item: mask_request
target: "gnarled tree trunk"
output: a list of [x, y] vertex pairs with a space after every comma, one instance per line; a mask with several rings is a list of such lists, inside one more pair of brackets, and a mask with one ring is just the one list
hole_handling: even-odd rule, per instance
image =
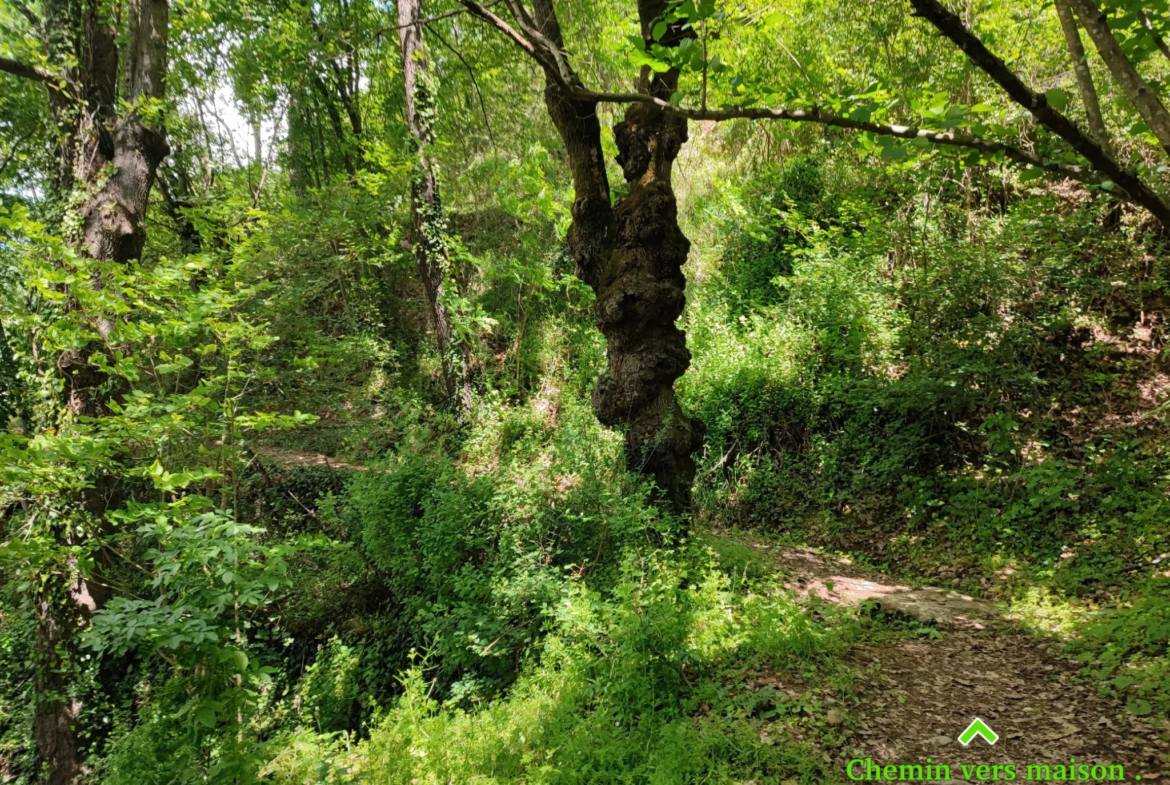
[[[695, 470], [693, 455], [701, 447], [705, 430], [701, 421], [684, 414], [672, 386], [690, 364], [685, 334], [675, 325], [685, 306], [684, 266], [691, 245], [678, 226], [677, 205], [671, 179], [672, 165], [687, 137], [687, 120], [648, 104], [632, 104], [614, 130], [619, 151], [618, 160], [630, 192], [611, 206], [595, 103], [572, 98], [546, 64], [546, 104], [568, 152], [576, 192], [567, 240], [581, 278], [597, 292], [595, 321], [607, 341], [607, 369], [593, 391], [593, 410], [603, 425], [624, 427], [627, 467], [654, 479], [668, 508], [681, 512], [688, 509]], [[534, 0], [534, 21], [543, 35], [563, 51], [564, 44], [551, 0]], [[649, 77], [644, 72], [638, 89], [668, 102], [677, 87], [677, 70]], [[638, 4], [643, 36], [649, 43], [652, 25], [668, 6], [659, 0], [643, 0]], [[691, 32], [670, 28], [658, 43], [674, 46]]]
[[[684, 309], [686, 279], [682, 271], [691, 245], [678, 226], [676, 200], [671, 181], [672, 164], [687, 136], [686, 120], [647, 103], [629, 106], [623, 121], [615, 127], [620, 163], [630, 191], [614, 205], [615, 247], [601, 276], [595, 321], [607, 340], [608, 369], [594, 389], [593, 404], [598, 420], [607, 425], [624, 425], [629, 468], [653, 477], [671, 505], [680, 511], [687, 508], [696, 467], [692, 456], [702, 445], [705, 430], [701, 421], [683, 413], [672, 386], [691, 363], [685, 335], [675, 324]], [[648, 86], [650, 93], [668, 101], [676, 86], [677, 73], [656, 75]]]

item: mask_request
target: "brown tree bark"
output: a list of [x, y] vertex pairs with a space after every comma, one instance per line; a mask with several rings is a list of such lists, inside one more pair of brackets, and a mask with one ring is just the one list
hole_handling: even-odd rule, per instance
[[1102, 59], [1118, 84], [1137, 110], [1165, 150], [1170, 154], [1170, 113], [1140, 75], [1135, 67], [1125, 55], [1109, 28], [1106, 16], [1092, 0], [1069, 0], [1070, 4], [1088, 33]]
[[[574, 185], [574, 201], [571, 209], [572, 221], [567, 233], [567, 245], [576, 265], [576, 275], [597, 292], [602, 274], [614, 246], [612, 200], [602, 145], [601, 126], [597, 112], [598, 102], [575, 99], [567, 93], [550, 68], [546, 66], [546, 85], [544, 93], [547, 111], [565, 146]], [[545, 37], [555, 46], [564, 49], [563, 37], [551, 0], [533, 0], [534, 22]], [[580, 85], [580, 81], [566, 64], [574, 84]]]
[[416, 265], [426, 295], [435, 332], [445, 390], [449, 399], [458, 399], [461, 414], [466, 418], [470, 415], [472, 403], [470, 347], [460, 341], [461, 363], [458, 380], [453, 365], [453, 332], [449, 314], [443, 301], [444, 285], [450, 262], [436, 164], [431, 151], [434, 138], [434, 97], [431, 91], [429, 70], [422, 34], [422, 0], [399, 0], [397, 6], [405, 92], [406, 121], [415, 147], [416, 161], [411, 182], [411, 201]]
[[[701, 421], [684, 414], [672, 386], [691, 362], [685, 335], [675, 324], [684, 309], [686, 280], [682, 272], [691, 245], [677, 224], [677, 204], [671, 180], [672, 165], [687, 137], [687, 120], [652, 104], [632, 104], [614, 130], [623, 174], [629, 185], [628, 193], [611, 206], [596, 103], [571, 96], [562, 81], [575, 87], [581, 84], [565, 58], [546, 63], [546, 107], [566, 147], [574, 180], [575, 196], [567, 241], [580, 277], [598, 293], [594, 321], [607, 340], [607, 369], [593, 391], [593, 410], [602, 424], [624, 428], [627, 468], [655, 479], [665, 505], [677, 512], [687, 511], [696, 467], [692, 455], [701, 447], [705, 430]], [[509, 3], [519, 24], [531, 23], [531, 33], [561, 53], [565, 47], [551, 0], [534, 0], [532, 20], [525, 20], [525, 9], [514, 1]], [[639, 90], [667, 102], [677, 87], [677, 70], [649, 78], [643, 75]], [[640, 0], [639, 13], [644, 38], [649, 42], [652, 24], [668, 6], [658, 0]], [[689, 32], [671, 28], [659, 43], [675, 47]]]
[[[127, 61], [121, 66], [117, 30], [96, 0], [80, 3], [69, 0], [47, 0], [44, 4], [45, 51], [55, 70], [9, 68], [0, 62], [0, 69], [47, 84], [50, 109], [57, 128], [58, 169], [54, 184], [62, 220], [74, 228], [68, 238], [83, 256], [97, 261], [123, 263], [139, 258], [144, 244], [147, 203], [160, 163], [169, 152], [164, 131], [156, 118], [156, 103], [163, 96], [169, 23], [168, 0], [129, 0], [125, 9]], [[70, 785], [85, 774], [77, 732], [81, 707], [73, 691], [77, 633], [105, 599], [97, 584], [87, 579], [74, 561], [67, 561], [46, 577], [36, 601], [34, 737], [42, 767], [42, 780], [52, 785]], [[57, 357], [57, 365], [64, 378], [64, 407], [72, 416], [102, 416], [116, 391], [110, 381], [88, 358], [102, 351], [114, 325], [110, 317], [96, 316], [93, 325], [101, 339]], [[62, 546], [83, 545], [88, 531], [101, 526], [113, 490], [111, 477], [96, 477], [92, 487], [81, 492], [76, 516], [53, 534]]]
[[1098, 96], [1074, 14], [1067, 0], [1055, 0], [1056, 9], [1068, 50], [1073, 63], [1079, 91], [1085, 110], [1090, 133], [1108, 156], [1115, 156], [1101, 109]]

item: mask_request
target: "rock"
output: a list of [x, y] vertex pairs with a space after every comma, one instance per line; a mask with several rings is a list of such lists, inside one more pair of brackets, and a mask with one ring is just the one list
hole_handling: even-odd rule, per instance
[[835, 709], [830, 709], [827, 713], [825, 719], [828, 724], [834, 726], [841, 724], [844, 718], [839, 710]]
[[902, 613], [925, 623], [951, 624], [965, 622], [979, 626], [996, 618], [1000, 614], [993, 604], [953, 591], [930, 587], [893, 592], [877, 598], [883, 611]]
[[949, 737], [940, 735], [932, 738], [928, 740], [928, 743], [934, 746], [943, 746], [951, 743], [952, 739]]

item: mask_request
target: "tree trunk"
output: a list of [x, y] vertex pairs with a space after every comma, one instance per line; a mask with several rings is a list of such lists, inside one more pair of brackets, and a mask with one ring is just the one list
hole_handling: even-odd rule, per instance
[[[52, 61], [67, 72], [74, 95], [50, 90], [50, 106], [58, 131], [58, 202], [64, 205], [80, 194], [79, 220], [70, 239], [84, 257], [103, 262], [128, 262], [140, 257], [144, 243], [147, 205], [159, 165], [169, 152], [164, 131], [144, 121], [138, 110], [163, 97], [169, 18], [168, 0], [129, 0], [126, 9], [128, 62], [120, 69], [117, 29], [105, 20], [96, 2], [81, 7], [67, 0], [45, 2], [46, 48]], [[73, 692], [77, 633], [102, 603], [105, 595], [69, 560], [46, 583], [37, 597], [34, 735], [46, 782], [52, 785], [70, 785], [85, 773], [76, 727], [82, 707]], [[111, 317], [97, 316], [93, 323], [101, 340], [61, 354], [56, 362], [64, 378], [64, 406], [73, 417], [103, 415], [117, 389], [88, 358], [102, 351], [114, 325]], [[113, 495], [113, 477], [99, 476], [78, 498], [79, 513], [99, 527]], [[78, 534], [61, 531], [55, 537], [64, 546], [83, 544]], [[119, 115], [119, 73], [125, 78], [122, 96], [129, 108]]]
[[1098, 96], [1074, 15], [1067, 0], [1056, 0], [1055, 5], [1070, 56], [1072, 60], [1080, 94], [1086, 113], [1090, 134], [1110, 157], [1115, 155], [1103, 117]]
[[1106, 16], [1092, 0], [1068, 0], [1088, 33], [1100, 55], [1118, 84], [1137, 110], [1165, 150], [1170, 154], [1170, 115], [1158, 97], [1150, 88], [1124, 53], [1109, 28]]
[[[673, 389], [673, 382], [685, 373], [691, 359], [684, 333], [674, 324], [684, 309], [686, 279], [682, 271], [691, 245], [678, 226], [676, 201], [671, 182], [671, 166], [687, 136], [687, 121], [646, 103], [629, 106], [623, 121], [615, 127], [620, 163], [630, 191], [614, 205], [615, 248], [602, 275], [595, 320], [607, 340], [608, 370], [593, 390], [594, 411], [604, 425], [625, 425], [627, 462], [631, 468], [653, 477], [671, 507], [680, 512], [688, 508], [695, 467], [692, 454], [702, 447], [705, 428], [700, 420], [684, 415]], [[668, 101], [676, 86], [678, 73], [670, 72], [655, 76], [648, 87], [651, 94]]]
[[[546, 104], [568, 152], [576, 194], [567, 241], [581, 278], [597, 292], [595, 321], [607, 341], [607, 369], [593, 391], [593, 411], [604, 425], [624, 427], [627, 468], [654, 479], [662, 495], [660, 501], [676, 513], [688, 510], [695, 467], [692, 455], [701, 447], [705, 430], [702, 421], [685, 415], [672, 386], [690, 364], [685, 335], [675, 324], [685, 307], [685, 277], [682, 272], [691, 245], [679, 227], [671, 176], [672, 165], [688, 135], [686, 120], [648, 104], [632, 104], [614, 130], [628, 193], [611, 207], [595, 104], [570, 98], [551, 73], [546, 73]], [[534, 19], [542, 34], [563, 51], [563, 38], [550, 0], [534, 0]], [[639, 89], [668, 102], [677, 87], [677, 70], [643, 79]], [[651, 26], [666, 8], [666, 2], [641, 0], [638, 6], [644, 38], [649, 42]], [[670, 47], [694, 32], [671, 28], [659, 42]]]
[[460, 340], [461, 364], [458, 381], [453, 365], [453, 332], [449, 314], [443, 301], [445, 281], [449, 265], [447, 240], [437, 175], [437, 166], [430, 149], [433, 142], [433, 117], [435, 102], [431, 87], [429, 70], [422, 39], [422, 0], [398, 0], [398, 18], [405, 90], [406, 120], [415, 149], [416, 159], [411, 181], [411, 203], [414, 234], [414, 255], [429, 307], [439, 353], [444, 387], [449, 400], [458, 397], [461, 414], [468, 418], [471, 408], [470, 347]]
[[71, 785], [86, 773], [78, 737], [77, 726], [82, 706], [73, 691], [75, 660], [77, 655], [76, 634], [84, 627], [105, 598], [91, 593], [92, 586], [76, 571], [76, 564], [70, 563], [71, 582], [56, 574], [48, 576], [39, 591], [36, 601], [36, 632], [34, 644], [34, 691], [37, 699], [34, 708], [33, 734], [43, 772], [39, 779], [47, 785]]
[[[565, 146], [573, 179], [575, 195], [571, 209], [572, 221], [567, 233], [567, 245], [576, 266], [576, 275], [597, 293], [603, 271], [614, 246], [613, 215], [611, 196], [601, 138], [601, 127], [595, 102], [576, 100], [567, 95], [551, 73], [546, 71], [545, 101], [547, 110]], [[563, 38], [551, 0], [533, 0], [535, 20], [544, 35], [557, 46], [563, 49]]]

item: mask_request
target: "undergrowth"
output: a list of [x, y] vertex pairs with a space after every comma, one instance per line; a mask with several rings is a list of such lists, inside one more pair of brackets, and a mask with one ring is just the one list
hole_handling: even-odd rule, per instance
[[[1165, 420], [1164, 322], [1151, 306], [1166, 301], [1165, 268], [1154, 237], [1136, 244], [1137, 227], [1102, 225], [1102, 215], [1047, 196], [993, 212], [962, 209], [962, 183], [946, 178], [945, 167], [920, 169], [892, 187], [936, 193], [893, 221], [866, 198], [854, 199], [865, 178], [824, 157], [799, 159], [706, 200], [705, 217], [715, 216], [721, 253], [715, 273], [687, 314], [696, 362], [681, 383], [685, 399], [710, 429], [699, 491], [706, 517], [720, 526], [756, 527], [852, 551], [905, 576], [957, 586], [1002, 600], [1049, 632], [1063, 634], [1103, 693], [1121, 697], [1137, 715], [1170, 712], [1170, 683], [1167, 679], [1167, 579], [1157, 559], [1167, 556], [1168, 466]], [[752, 222], [739, 219], [745, 203]]]

